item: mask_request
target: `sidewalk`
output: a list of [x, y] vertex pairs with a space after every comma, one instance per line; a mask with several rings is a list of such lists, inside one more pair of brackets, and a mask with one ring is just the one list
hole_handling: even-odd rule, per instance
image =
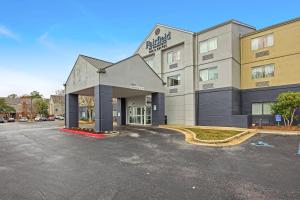
[[271, 134], [286, 135], [300, 135], [300, 131], [292, 131], [282, 130], [278, 130], [262, 129], [256, 129], [257, 133]]

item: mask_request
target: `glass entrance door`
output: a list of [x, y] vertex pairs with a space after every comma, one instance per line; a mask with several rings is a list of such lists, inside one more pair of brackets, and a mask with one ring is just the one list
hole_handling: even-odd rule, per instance
[[151, 125], [151, 106], [144, 106], [142, 107], [128, 107], [128, 122], [129, 124], [140, 125]]

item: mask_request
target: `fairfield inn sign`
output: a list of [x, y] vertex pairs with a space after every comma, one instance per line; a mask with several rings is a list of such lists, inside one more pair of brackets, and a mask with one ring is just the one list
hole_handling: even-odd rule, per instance
[[160, 30], [159, 28], [155, 30], [155, 34], [158, 35], [156, 38], [151, 41], [151, 40], [146, 41], [146, 49], [148, 49], [150, 54], [151, 53], [152, 53], [156, 51], [167, 47], [167, 41], [171, 39], [171, 32], [165, 33], [163, 34], [165, 35], [159, 36]]

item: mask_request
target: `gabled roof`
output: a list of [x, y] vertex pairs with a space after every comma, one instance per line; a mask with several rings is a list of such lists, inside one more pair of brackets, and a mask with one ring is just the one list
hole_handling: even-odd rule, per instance
[[73, 71], [75, 66], [76, 66], [77, 63], [79, 58], [82, 58], [90, 64], [97, 69], [101, 69], [113, 64], [113, 63], [106, 61], [98, 59], [88, 56], [80, 54], [79, 55], [76, 60], [66, 81], [65, 84], [67, 83]]
[[143, 61], [143, 63], [145, 63], [148, 68], [150, 68], [153, 73], [160, 79], [163, 84], [164, 84], [164, 82], [161, 78], [153, 69], [153, 68], [148, 65], [148, 64], [140, 54], [135, 54], [129, 57], [119, 61], [115, 63], [104, 68], [102, 69], [105, 69], [116, 66], [116, 65], [131, 59], [139, 59]]
[[106, 61], [91, 57], [83, 55], [78, 55], [81, 57], [91, 64], [92, 65], [98, 69], [101, 69], [110, 65], [113, 64], [113, 63]]
[[250, 28], [255, 30], [256, 28], [252, 26], [245, 23], [243, 23], [233, 19], [226, 21], [222, 23], [216, 25], [202, 30], [196, 33], [196, 34], [200, 34], [213, 30], [218, 28], [232, 23], [246, 27]]
[[272, 25], [261, 29], [256, 30], [256, 31], [245, 34], [240, 37], [244, 37], [256, 34], [257, 33], [258, 33], [269, 30], [275, 28], [286, 25], [292, 23], [299, 21], [300, 21], [300, 17], [299, 17], [286, 21]]
[[11, 106], [20, 104], [21, 103], [21, 99], [19, 97], [15, 98], [3, 97], [3, 98], [6, 102], [7, 104]]
[[151, 30], [140, 44], [136, 50], [135, 53], [139, 52], [138, 51], [147, 39], [155, 29], [159, 26], [170, 29], [186, 33], [190, 34], [194, 34], [193, 32], [178, 28], [172, 27], [170, 26], [157, 23]]
[[52, 95], [51, 94], [50, 99], [52, 99], [53, 103], [58, 104], [64, 104], [64, 96], [60, 95]]

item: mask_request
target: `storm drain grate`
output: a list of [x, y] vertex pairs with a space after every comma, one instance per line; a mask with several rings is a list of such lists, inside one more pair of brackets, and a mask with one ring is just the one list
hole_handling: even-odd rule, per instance
[[258, 146], [268, 147], [272, 147], [274, 146], [260, 140], [254, 143], [251, 143], [251, 145]]

